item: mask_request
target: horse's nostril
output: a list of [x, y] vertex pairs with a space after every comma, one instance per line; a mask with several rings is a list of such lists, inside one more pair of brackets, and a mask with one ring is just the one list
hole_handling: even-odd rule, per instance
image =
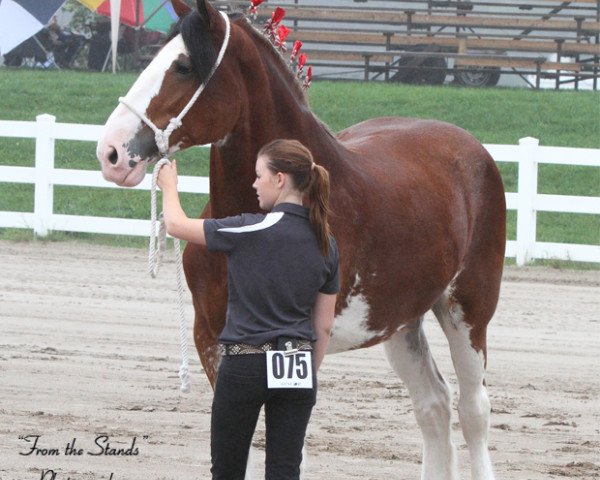
[[110, 163], [114, 165], [117, 163], [118, 159], [118, 154], [115, 148], [111, 147], [111, 150], [109, 156], [108, 154], [108, 159]]

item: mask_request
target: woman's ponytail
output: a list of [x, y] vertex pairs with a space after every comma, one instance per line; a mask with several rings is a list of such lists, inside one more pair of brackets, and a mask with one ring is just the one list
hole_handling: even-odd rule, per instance
[[328, 171], [323, 167], [313, 163], [311, 174], [311, 181], [308, 188], [309, 208], [309, 219], [312, 227], [317, 237], [320, 250], [324, 257], [329, 258], [330, 242], [330, 229], [328, 220], [330, 211], [329, 206], [330, 183]]

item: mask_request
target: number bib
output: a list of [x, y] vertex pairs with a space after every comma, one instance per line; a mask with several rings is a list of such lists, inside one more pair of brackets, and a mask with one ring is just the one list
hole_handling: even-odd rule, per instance
[[267, 351], [266, 356], [267, 368], [268, 388], [313, 388], [312, 373], [312, 356], [310, 351], [303, 351], [287, 354], [283, 351]]

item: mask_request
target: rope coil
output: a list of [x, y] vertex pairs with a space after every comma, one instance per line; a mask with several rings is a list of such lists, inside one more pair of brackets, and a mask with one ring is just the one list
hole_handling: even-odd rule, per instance
[[[162, 211], [157, 217], [157, 178], [161, 168], [165, 165], [169, 165], [172, 163], [165, 157], [160, 160], [155, 166], [152, 177], [151, 190], [151, 227], [149, 245], [149, 255], [148, 260], [149, 272], [152, 278], [156, 278], [162, 262], [163, 254], [166, 249], [166, 228]], [[189, 393], [191, 389], [191, 384], [189, 372], [188, 349], [184, 305], [184, 297], [185, 289], [183, 277], [183, 268], [180, 243], [179, 239], [174, 238], [174, 247], [178, 295], [179, 332], [180, 342], [181, 364], [179, 370], [179, 375], [181, 383], [180, 389], [184, 393]]]

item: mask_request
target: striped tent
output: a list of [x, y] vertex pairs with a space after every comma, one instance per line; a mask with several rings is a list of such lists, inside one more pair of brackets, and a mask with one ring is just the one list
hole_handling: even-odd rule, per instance
[[0, 0], [0, 55], [6, 54], [23, 42], [31, 37], [41, 30], [50, 20], [55, 13], [60, 9], [65, 0]]

